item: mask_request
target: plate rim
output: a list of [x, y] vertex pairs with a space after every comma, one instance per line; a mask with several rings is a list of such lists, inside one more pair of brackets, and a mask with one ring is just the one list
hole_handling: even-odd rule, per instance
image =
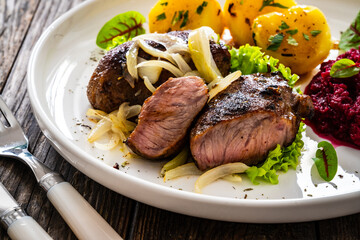
[[[53, 31], [75, 13], [100, 2], [96, 0], [91, 0], [82, 3], [69, 10], [53, 22], [42, 34], [35, 45], [29, 60], [27, 76], [27, 87], [33, 112], [41, 130], [58, 152], [73, 166], [100, 184], [121, 194], [141, 202], [157, 207], [171, 211], [188, 215], [226, 221], [262, 223], [297, 222], [324, 219], [360, 212], [360, 206], [350, 203], [355, 200], [360, 200], [360, 191], [358, 191], [331, 196], [311, 198], [271, 199], [237, 199], [226, 197], [199, 194], [192, 192], [182, 191], [147, 181], [114, 169], [100, 161], [87, 161], [80, 164], [72, 159], [76, 157], [81, 159], [88, 158], [89, 154], [72, 144], [61, 132], [55, 124], [50, 120], [37, 96], [36, 83], [36, 63], [39, 59], [43, 46]], [[187, 206], [192, 203], [206, 203], [210, 206], [226, 205], [240, 209], [249, 208], [248, 213], [258, 208], [263, 210], [270, 207], [274, 209], [273, 213], [279, 210], [290, 210], [295, 207], [296, 208], [308, 207], [312, 209], [314, 206], [318, 206], [326, 202], [327, 206], [331, 206], [335, 207], [339, 201], [347, 201], [349, 205], [353, 205], [353, 211], [348, 207], [344, 214], [340, 214], [335, 211], [332, 214], [327, 208], [323, 210], [323, 217], [293, 217], [287, 218], [283, 216], [259, 219], [253, 218], [247, 218], [243, 216], [236, 218], [232, 216], [217, 215], [215, 214], [209, 215], [203, 210], [199, 212], [193, 212], [186, 209], [182, 210], [176, 209], [170, 204], [164, 204], [162, 200], [156, 203], [150, 201], [139, 195], [123, 192], [113, 186], [109, 186], [102, 180], [92, 174], [93, 168], [100, 169], [106, 173], [115, 174], [116, 178], [122, 181], [127, 180], [131, 184], [141, 188], [139, 189], [149, 188], [154, 192], [163, 196], [178, 200], [185, 201], [183, 206]], [[87, 170], [90, 166], [92, 170]]]

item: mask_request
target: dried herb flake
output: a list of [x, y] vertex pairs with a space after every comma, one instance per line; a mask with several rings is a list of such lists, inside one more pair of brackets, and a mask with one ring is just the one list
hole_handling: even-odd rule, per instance
[[309, 41], [309, 36], [307, 34], [303, 33], [303, 36], [305, 40]]
[[261, 11], [266, 7], [276, 7], [285, 9], [289, 8], [279, 3], [275, 3], [275, 0], [263, 0], [263, 3], [260, 9], [258, 10]]
[[298, 33], [298, 29], [292, 29], [294, 30], [289, 30], [285, 32], [291, 35], [296, 35], [294, 34]]
[[204, 2], [200, 5], [198, 7], [196, 11], [196, 13], [200, 15], [202, 12], [205, 6], [206, 7], [208, 3], [209, 2], [203, 1]]
[[290, 35], [287, 39], [288, 44], [294, 46], [298, 46], [298, 42], [292, 37]]
[[281, 21], [281, 25], [279, 27], [280, 30], [288, 29], [290, 27], [285, 23], [287, 22]]
[[314, 30], [309, 33], [314, 37], [315, 37], [322, 32], [320, 31], [322, 30]]
[[163, 20], [166, 19], [166, 14], [165, 13], [161, 13], [161, 14], [157, 16], [157, 21]]
[[184, 15], [183, 18], [183, 20], [180, 26], [180, 28], [182, 28], [186, 25], [188, 21], [188, 17], [189, 11], [187, 10]]
[[274, 36], [270, 36], [269, 41], [271, 43], [267, 48], [267, 50], [276, 51], [277, 51], [281, 44], [283, 40], [284, 36], [282, 33], [280, 33]]

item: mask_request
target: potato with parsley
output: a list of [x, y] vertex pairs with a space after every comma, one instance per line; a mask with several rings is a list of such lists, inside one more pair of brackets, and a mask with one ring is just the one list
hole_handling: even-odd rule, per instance
[[150, 32], [164, 33], [175, 30], [182, 30], [195, 29], [204, 26], [209, 26], [218, 34], [222, 34], [224, 27], [224, 21], [221, 6], [217, 0], [159, 0], [152, 8], [149, 14], [149, 26]]
[[243, 45], [247, 43], [254, 46], [252, 35], [252, 31], [253, 21], [257, 16], [271, 12], [283, 12], [288, 8], [296, 5], [296, 2], [293, 0], [227, 0], [224, 6], [223, 13], [224, 11], [225, 22], [230, 31], [234, 41], [237, 46]]
[[280, 60], [281, 63], [291, 68], [292, 71], [298, 74], [302, 74], [310, 71], [323, 61], [327, 57], [332, 46], [330, 29], [324, 15], [318, 8], [311, 6], [296, 6], [289, 8], [286, 12], [280, 13], [270, 13], [259, 16], [254, 21], [253, 32], [256, 45], [260, 47], [269, 55]]

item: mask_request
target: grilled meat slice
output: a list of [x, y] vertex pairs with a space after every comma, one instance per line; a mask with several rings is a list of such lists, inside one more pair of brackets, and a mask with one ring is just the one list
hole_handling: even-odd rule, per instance
[[180, 150], [193, 120], [202, 109], [206, 103], [208, 98], [208, 91], [207, 87], [201, 78], [190, 76], [192, 77], [171, 78], [160, 86], [144, 103], [140, 112], [138, 125], [128, 138], [127, 144], [133, 151], [139, 155], [149, 159], [160, 159], [168, 157], [174, 154]]
[[262, 73], [260, 74], [245, 75], [236, 80], [211, 100], [197, 121], [190, 134], [190, 149], [199, 169], [203, 170], [227, 163], [234, 162], [242, 162], [248, 165], [253, 165], [263, 161], [266, 157], [269, 151], [275, 148], [277, 144], [284, 146], [288, 145], [294, 140], [302, 117], [309, 117], [313, 115], [313, 107], [312, 102], [308, 96], [298, 94], [294, 93], [280, 73]]
[[[118, 108], [122, 102], [129, 102], [131, 105], [136, 104], [142, 104], [147, 97], [151, 96], [151, 92], [146, 87], [141, 79], [135, 82], [134, 88], [131, 87], [126, 79], [132, 78], [127, 71], [126, 58], [126, 54], [132, 45], [133, 41], [129, 41], [109, 51], [100, 61], [97, 67], [92, 75], [87, 88], [87, 94], [89, 101], [94, 108], [109, 112]], [[210, 46], [213, 57], [221, 73], [225, 76], [229, 73], [230, 65], [230, 54], [225, 46], [211, 41]], [[154, 86], [157, 87], [167, 80], [170, 77], [174, 77], [170, 72], [163, 70], [158, 81]], [[176, 31], [168, 33], [168, 34], [179, 37], [187, 42], [189, 31]], [[148, 44], [162, 51], [165, 51], [165, 47], [161, 44], [153, 41], [147, 41]], [[139, 57], [149, 60], [153, 57], [139, 49]], [[193, 66], [192, 62], [189, 66]]]

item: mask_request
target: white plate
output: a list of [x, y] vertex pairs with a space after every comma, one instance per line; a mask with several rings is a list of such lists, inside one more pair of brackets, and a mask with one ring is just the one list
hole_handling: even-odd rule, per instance
[[[219, 220], [260, 223], [305, 221], [328, 218], [360, 212], [360, 186], [360, 151], [345, 147], [338, 147], [339, 163], [339, 172], [331, 183], [321, 181], [314, 167], [311, 158], [314, 154], [316, 143], [308, 138], [299, 168], [280, 175], [278, 186], [264, 183], [255, 186], [245, 179], [242, 183], [234, 184], [223, 181], [218, 181], [205, 188], [203, 194], [192, 193], [195, 177], [186, 177], [164, 183], [159, 176], [159, 171], [163, 162], [157, 162], [134, 159], [128, 165], [117, 170], [111, 166], [116, 162], [121, 164], [125, 161], [119, 151], [105, 152], [96, 149], [86, 141], [87, 128], [80, 124], [92, 125], [85, 118], [86, 110], [90, 107], [86, 95], [86, 87], [89, 79], [101, 56], [101, 52], [95, 44], [97, 32], [107, 20], [119, 13], [131, 10], [138, 10], [146, 16], [154, 1], [138, 0], [108, 0], [104, 1], [88, 1], [69, 11], [53, 23], [44, 33], [33, 50], [28, 69], [28, 89], [34, 113], [43, 132], [57, 150], [75, 167], [99, 183], [117, 192], [144, 203], [164, 209], [189, 215]], [[334, 37], [338, 38], [340, 30], [347, 27], [360, 8], [358, 0], [344, 0], [340, 2], [324, 0], [314, 2], [309, 0], [312, 4], [320, 7], [328, 17]], [[307, 135], [315, 139], [316, 135], [307, 129]]]

